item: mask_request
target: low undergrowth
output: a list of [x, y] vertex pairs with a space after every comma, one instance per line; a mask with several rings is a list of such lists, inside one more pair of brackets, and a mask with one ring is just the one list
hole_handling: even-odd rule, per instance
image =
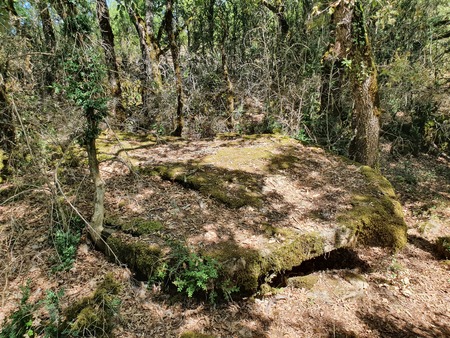
[[[38, 337], [51, 338], [58, 337], [62, 338], [81, 337], [110, 337], [118, 315], [121, 303], [118, 294], [120, 290], [120, 284], [116, 282], [111, 274], [107, 274], [93, 294], [74, 303], [65, 310], [61, 308], [61, 301], [64, 295], [64, 291], [47, 290], [45, 299], [30, 302], [31, 288], [30, 280], [21, 288], [22, 296], [18, 309], [7, 318], [3, 324], [3, 328], [0, 332], [0, 338], [11, 338]], [[42, 312], [46, 314], [45, 318], [38, 318], [37, 314]]]
[[179, 243], [174, 243], [170, 253], [159, 266], [149, 280], [149, 284], [157, 284], [165, 286], [169, 288], [173, 285], [177, 292], [191, 298], [195, 295], [199, 296], [202, 294], [206, 296], [211, 303], [215, 303], [218, 295], [219, 290], [227, 298], [231, 298], [231, 294], [239, 290], [237, 287], [227, 287], [227, 284], [219, 284], [221, 267], [218, 261], [212, 258], [203, 256], [190, 250], [185, 246]]
[[73, 217], [68, 222], [68, 226], [64, 228], [58, 224], [50, 233], [50, 239], [53, 244], [57, 254], [53, 259], [53, 263], [52, 272], [66, 271], [71, 269], [76, 258], [78, 246], [80, 242], [82, 229], [84, 225], [83, 221], [77, 217]]

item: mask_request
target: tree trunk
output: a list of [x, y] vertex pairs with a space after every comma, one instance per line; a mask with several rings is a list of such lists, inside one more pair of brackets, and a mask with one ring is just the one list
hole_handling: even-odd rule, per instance
[[102, 45], [105, 55], [106, 64], [108, 69], [108, 77], [113, 100], [112, 109], [112, 113], [121, 125], [126, 119], [126, 114], [122, 102], [122, 92], [117, 62], [114, 45], [114, 35], [110, 23], [110, 18], [106, 0], [97, 0], [96, 4], [97, 6], [97, 15], [102, 41]]
[[177, 97], [177, 101], [176, 124], [175, 129], [171, 135], [181, 137], [184, 125], [183, 106], [183, 88], [182, 77], [179, 54], [179, 47], [177, 42], [177, 38], [178, 34], [175, 33], [174, 25], [173, 4], [173, 0], [167, 0], [166, 13], [165, 20], [166, 30], [169, 42], [173, 64], [175, 76]]
[[[88, 156], [88, 162], [90, 173], [94, 183], [95, 188], [94, 199], [94, 209], [89, 228], [89, 233], [96, 246], [102, 248], [103, 246], [101, 236], [103, 230], [104, 214], [105, 213], [104, 208], [105, 184], [101, 176], [97, 156], [96, 141], [96, 137], [89, 137], [85, 145]], [[89, 110], [86, 114], [91, 131], [96, 128], [96, 120], [88, 117], [94, 116], [94, 112]]]
[[[37, 3], [42, 26], [45, 44], [45, 52], [52, 54], [55, 52], [56, 44], [56, 40], [52, 21], [50, 15], [48, 4], [42, 0], [38, 0]], [[44, 78], [44, 84], [47, 93], [51, 93], [52, 89], [51, 87], [54, 81], [54, 75], [56, 71], [54, 57], [53, 55], [44, 55], [44, 62], [46, 66]]]
[[274, 4], [270, 3], [265, 0], [262, 0], [262, 4], [277, 16], [278, 19], [280, 32], [282, 40], [286, 40], [285, 39], [289, 31], [289, 25], [286, 18], [285, 12], [285, 8], [284, 3], [280, 0], [276, 0]]
[[378, 167], [379, 163], [379, 153], [380, 111], [378, 108], [378, 95], [377, 72], [373, 54], [366, 27], [362, 6], [360, 0], [355, 0], [352, 38], [354, 47], [352, 60], [355, 68], [351, 72], [351, 77], [355, 106], [353, 114], [353, 121], [352, 126], [354, 130], [354, 137], [351, 143], [349, 151], [350, 157], [357, 161], [372, 167]]
[[[16, 133], [13, 118], [13, 109], [10, 101], [8, 97], [7, 88], [6, 84], [8, 71], [8, 62], [1, 64], [0, 62], [0, 154], [0, 162], [0, 168], [3, 172], [7, 172], [8, 168], [7, 164], [10, 154], [14, 147]], [[11, 23], [15, 26], [19, 22], [17, 14], [12, 0], [8, 0], [6, 4], [6, 9], [8, 12]]]
[[[352, 120], [352, 126], [354, 133], [349, 149], [350, 158], [361, 163], [374, 167], [378, 167], [378, 151], [380, 126], [379, 119], [377, 83], [377, 73], [368, 35], [366, 30], [362, 8], [359, 0], [352, 0], [346, 1], [342, 0], [334, 3], [335, 9], [332, 17], [334, 41], [330, 46], [323, 58], [324, 62], [333, 63], [338, 67], [346, 70], [339, 73], [340, 77], [347, 75], [351, 84], [353, 105]], [[322, 96], [328, 94], [322, 92]]]
[[226, 88], [225, 92], [226, 94], [226, 112], [228, 117], [227, 120], [227, 126], [231, 131], [234, 127], [234, 118], [233, 116], [235, 108], [233, 83], [232, 83], [229, 75], [228, 66], [228, 62], [226, 53], [225, 48], [225, 40], [226, 34], [224, 36], [221, 47], [222, 67], [222, 71]]
[[[6, 162], [8, 156], [13, 148], [15, 141], [15, 129], [13, 121], [13, 113], [12, 108], [7, 95], [5, 80], [2, 74], [0, 72], [0, 150], [2, 150], [6, 156], [2, 157], [3, 161]], [[6, 166], [3, 167], [6, 168]]]
[[144, 114], [147, 118], [152, 119], [151, 112], [151, 101], [160, 94], [162, 87], [162, 77], [159, 68], [159, 59], [161, 52], [156, 38], [153, 32], [152, 24], [147, 28], [147, 23], [151, 17], [151, 7], [146, 9], [146, 21], [143, 20], [131, 7], [128, 7], [128, 14], [138, 34], [142, 60], [141, 92]]
[[215, 21], [215, 0], [209, 0], [207, 11], [208, 31], [208, 41], [211, 49], [213, 48], [214, 44]]

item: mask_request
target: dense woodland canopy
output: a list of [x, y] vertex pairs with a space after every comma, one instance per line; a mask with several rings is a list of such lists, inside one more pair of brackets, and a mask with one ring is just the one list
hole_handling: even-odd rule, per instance
[[[445, 1], [280, 1], [225, 1], [203, 0], [153, 1], [126, 0], [114, 1], [40, 1], [4, 0], [0, 10], [2, 44], [0, 54], [2, 125], [1, 143], [4, 164], [17, 169], [28, 165], [21, 157], [26, 152], [41, 152], [45, 149], [26, 149], [26, 137], [39, 142], [27, 142], [32, 146], [53, 141], [64, 142], [93, 127], [84, 126], [90, 118], [99, 123], [105, 118], [111, 126], [133, 132], [144, 131], [195, 138], [212, 136], [220, 132], [256, 133], [261, 132], [282, 132], [306, 142], [320, 144], [338, 153], [347, 154], [361, 161], [377, 162], [354, 148], [366, 136], [357, 134], [364, 128], [357, 123], [370, 124], [375, 135], [381, 118], [381, 135], [396, 143], [393, 151], [412, 152], [426, 150], [447, 151], [449, 138], [448, 110], [440, 109], [440, 93], [448, 87], [449, 9]], [[369, 92], [363, 93], [364, 82], [371, 76]], [[364, 110], [375, 116], [374, 121], [364, 120]], [[377, 148], [376, 139], [369, 147]], [[84, 110], [87, 120], [80, 118]]]

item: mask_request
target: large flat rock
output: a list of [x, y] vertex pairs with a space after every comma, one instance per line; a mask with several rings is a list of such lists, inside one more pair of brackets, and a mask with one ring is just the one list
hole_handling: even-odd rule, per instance
[[243, 291], [256, 291], [260, 277], [290, 269], [305, 260], [339, 248], [360, 245], [389, 247], [396, 251], [406, 244], [406, 228], [401, 207], [389, 182], [374, 170], [329, 153], [319, 148], [306, 146], [290, 138], [271, 135], [260, 135], [249, 137], [222, 137], [212, 141], [189, 142], [176, 140], [141, 148], [138, 144], [126, 150], [128, 158], [137, 170], [139, 177], [151, 179], [160, 178], [161, 184], [165, 181], [179, 187], [177, 195], [167, 202], [189, 206], [180, 218], [178, 227], [172, 216], [165, 219], [163, 215], [158, 216], [158, 220], [167, 225], [163, 231], [140, 239], [154, 245], [155, 240], [150, 237], [162, 235], [182, 239], [198, 252], [215, 258], [225, 266], [227, 277], [239, 284]]

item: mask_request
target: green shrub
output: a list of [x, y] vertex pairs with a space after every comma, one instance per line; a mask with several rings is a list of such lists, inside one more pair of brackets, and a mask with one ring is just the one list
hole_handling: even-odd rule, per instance
[[202, 293], [206, 294], [211, 303], [215, 303], [219, 290], [226, 300], [231, 300], [232, 293], [239, 291], [239, 288], [228, 280], [221, 280], [221, 267], [217, 260], [209, 257], [204, 257], [198, 253], [192, 252], [185, 246], [179, 243], [175, 243], [171, 245], [172, 247], [172, 252], [164, 263], [160, 264], [157, 270], [153, 272], [150, 283], [166, 282], [171, 283], [176, 287], [178, 293], [182, 293], [191, 298], [196, 294]]
[[78, 245], [80, 241], [80, 234], [72, 232], [71, 230], [65, 231], [58, 229], [54, 235], [54, 245], [58, 256], [55, 260], [55, 265], [52, 269], [53, 272], [60, 271], [65, 271], [71, 269], [75, 260]]
[[67, 221], [60, 214], [57, 210], [54, 210], [53, 220], [55, 225], [49, 235], [57, 254], [56, 257], [51, 258], [54, 265], [52, 268], [52, 272], [65, 271], [71, 269], [75, 260], [78, 246], [80, 242], [82, 231], [85, 225], [83, 220], [77, 216], [69, 218]]
[[35, 337], [35, 329], [33, 323], [33, 311], [37, 308], [37, 304], [29, 303], [30, 291], [30, 282], [28, 281], [26, 285], [21, 288], [22, 293], [22, 297], [20, 303], [19, 309], [10, 315], [8, 322], [7, 320], [2, 324], [3, 328], [0, 333], [0, 338], [16, 338], [31, 337]]
[[64, 294], [64, 290], [60, 290], [56, 292], [48, 289], [44, 303], [46, 308], [48, 312], [49, 317], [48, 321], [44, 323], [44, 338], [60, 337], [64, 337], [65, 333], [60, 332], [62, 321], [62, 313], [60, 305], [60, 300]]

